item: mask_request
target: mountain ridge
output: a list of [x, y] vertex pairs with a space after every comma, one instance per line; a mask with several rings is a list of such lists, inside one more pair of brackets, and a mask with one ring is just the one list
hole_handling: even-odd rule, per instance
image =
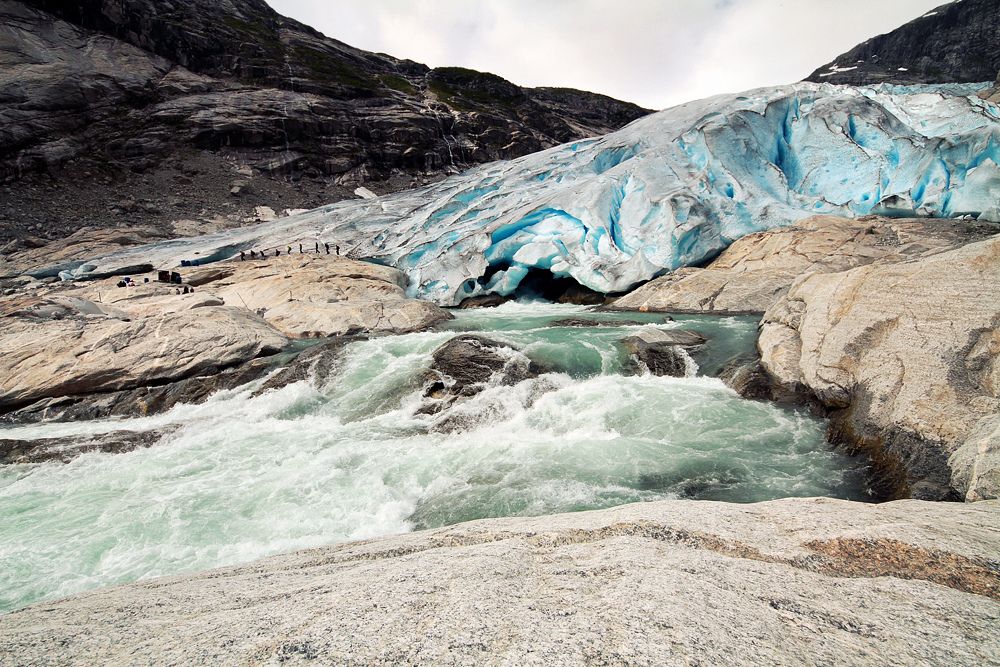
[[817, 69], [803, 80], [819, 83], [866, 85], [881, 83], [907, 84], [974, 83], [995, 81], [1000, 66], [1000, 4], [994, 0], [958, 0], [937, 7], [891, 31], [869, 39]]
[[[262, 1], [82, 0], [72, 3], [50, 0], [2, 1], [0, 11], [0, 181], [19, 186], [6, 188], [0, 221], [11, 220], [7, 237], [29, 232], [61, 236], [83, 225], [68, 226], [67, 217], [84, 218], [80, 223], [105, 226], [108, 214], [125, 223], [180, 216], [244, 218], [257, 205], [305, 208], [349, 197], [357, 185], [370, 184], [380, 193], [412, 187], [472, 165], [515, 157], [568, 141], [606, 133], [648, 113], [646, 109], [594, 93], [556, 88], [522, 88], [496, 75], [455, 67], [437, 68], [352, 47], [277, 13]], [[273, 179], [256, 179], [252, 187], [238, 185], [240, 166]], [[295, 189], [301, 178], [312, 179], [307, 188]], [[173, 199], [159, 196], [174, 189]], [[240, 197], [228, 197], [235, 186]]]

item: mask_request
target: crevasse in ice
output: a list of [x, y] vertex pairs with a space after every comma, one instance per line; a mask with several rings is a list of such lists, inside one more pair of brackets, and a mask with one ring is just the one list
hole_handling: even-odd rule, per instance
[[601, 292], [620, 292], [664, 272], [705, 260], [745, 234], [791, 223], [811, 214], [976, 217], [1000, 222], [1000, 109], [974, 96], [975, 87], [848, 87], [802, 83], [695, 101], [642, 118], [614, 133], [557, 147], [514, 160], [488, 164], [423, 188], [373, 199], [341, 202], [288, 218], [208, 236], [163, 242], [129, 249], [68, 266], [53, 267], [77, 278], [141, 264], [173, 265], [184, 259], [198, 263], [220, 260], [245, 250], [330, 242], [355, 255], [396, 266], [408, 275], [410, 294], [450, 306], [474, 295], [512, 293], [531, 270], [543, 270]]

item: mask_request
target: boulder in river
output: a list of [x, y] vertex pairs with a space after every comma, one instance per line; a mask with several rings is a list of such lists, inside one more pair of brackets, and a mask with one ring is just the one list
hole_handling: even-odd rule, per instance
[[688, 352], [706, 343], [708, 339], [696, 332], [677, 329], [662, 329], [651, 326], [645, 327], [622, 339], [622, 344], [632, 356], [638, 366], [657, 376], [685, 377], [691, 371], [693, 362]]
[[744, 398], [764, 400], [774, 398], [770, 379], [760, 362], [759, 357], [746, 355], [738, 357], [726, 363], [719, 372], [718, 377], [728, 386]]
[[[615, 327], [640, 326], [647, 323], [635, 320], [624, 320], [602, 319], [579, 317], [571, 317], [553, 321], [548, 324], [549, 327], [582, 328], [597, 327]], [[665, 320], [669, 321], [672, 318], [666, 317]]]
[[424, 395], [429, 401], [419, 410], [426, 414], [435, 414], [459, 400], [474, 396], [490, 386], [509, 386], [537, 376], [543, 372], [542, 368], [510, 344], [471, 334], [464, 334], [448, 340], [434, 351], [431, 366], [426, 375]]
[[123, 453], [154, 445], [166, 435], [166, 431], [160, 429], [149, 431], [135, 431], [121, 430], [108, 433], [29, 440], [0, 439], [0, 464], [15, 464], [38, 463], [55, 461], [67, 462], [78, 456], [90, 452]]

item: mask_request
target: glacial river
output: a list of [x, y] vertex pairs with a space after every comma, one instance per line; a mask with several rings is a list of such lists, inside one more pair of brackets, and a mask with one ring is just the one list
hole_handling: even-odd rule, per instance
[[[864, 500], [862, 462], [836, 453], [824, 442], [824, 423], [805, 412], [742, 399], [710, 375], [731, 357], [754, 348], [757, 318], [680, 316], [670, 323], [661, 315], [597, 314], [577, 306], [510, 303], [495, 309], [456, 312], [457, 318], [438, 331], [362, 341], [348, 345], [342, 363], [323, 387], [301, 382], [252, 398], [258, 383], [150, 418], [41, 425], [0, 429], [0, 438], [39, 438], [123, 430], [166, 429], [170, 434], [155, 447], [122, 454], [87, 453], [71, 462], [0, 466], [0, 611], [116, 583], [249, 561], [269, 554], [488, 517], [541, 514], [603, 508], [630, 502], [683, 498], [749, 502], [791, 496], [827, 496]], [[458, 331], [477, 331], [512, 343], [556, 372], [509, 387], [492, 387], [445, 415], [419, 415], [422, 379], [434, 349]], [[622, 374], [629, 360], [617, 342], [637, 327], [624, 321], [636, 319], [662, 326], [697, 330], [711, 340], [694, 358], [698, 374], [683, 379]], [[567, 316], [624, 324], [584, 328], [548, 326]], [[465, 430], [439, 433], [433, 425], [461, 413]]]

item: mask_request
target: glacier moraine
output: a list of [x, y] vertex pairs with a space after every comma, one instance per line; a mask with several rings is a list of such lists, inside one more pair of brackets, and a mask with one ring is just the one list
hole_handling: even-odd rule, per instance
[[450, 306], [480, 294], [511, 294], [531, 271], [545, 271], [603, 293], [621, 292], [665, 272], [706, 260], [745, 234], [790, 224], [811, 214], [963, 217], [1000, 221], [1000, 108], [974, 95], [983, 86], [853, 87], [801, 83], [700, 100], [653, 114], [605, 136], [564, 145], [518, 159], [484, 165], [424, 188], [368, 200], [345, 201], [268, 223], [207, 236], [156, 243], [35, 272], [69, 278], [106, 274], [145, 264], [172, 266], [184, 260], [200, 265], [246, 251], [327, 242], [362, 257], [396, 266], [408, 275], [410, 295]]

